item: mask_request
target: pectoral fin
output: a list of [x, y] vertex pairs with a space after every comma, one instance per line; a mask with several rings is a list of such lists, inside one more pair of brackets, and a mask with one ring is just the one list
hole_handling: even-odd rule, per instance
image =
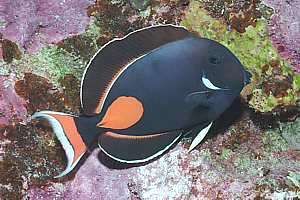
[[193, 140], [189, 148], [189, 152], [193, 150], [204, 138], [207, 134], [211, 127], [213, 122], [210, 123], [200, 131], [197, 135]]
[[195, 92], [188, 94], [185, 98], [185, 102], [189, 104], [196, 105], [194, 106], [200, 105], [208, 107], [210, 104], [208, 100], [209, 94], [210, 96], [211, 91], [198, 91], [200, 92]]

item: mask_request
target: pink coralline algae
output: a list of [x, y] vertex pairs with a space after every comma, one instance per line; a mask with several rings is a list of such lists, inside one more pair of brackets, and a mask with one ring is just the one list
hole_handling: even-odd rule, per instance
[[84, 32], [86, 27], [89, 23], [89, 18], [86, 9], [95, 1], [91, 0], [60, 0], [62, 1], [54, 0], [25, 0], [21, 1], [17, 0], [0, 0], [0, 36], [2, 33], [2, 38], [16, 43], [27, 52], [32, 53], [37, 51], [45, 44], [57, 43], [64, 39]]
[[122, 170], [110, 169], [104, 166], [98, 159], [99, 150], [95, 150], [88, 158], [85, 162], [76, 173], [74, 180], [68, 182], [63, 184], [61, 183], [55, 183], [50, 186], [42, 188], [36, 187], [29, 189], [28, 195], [30, 199], [64, 199], [68, 200], [77, 199], [83, 199], [94, 200], [103, 199], [114, 200], [112, 199], [125, 200], [130, 199], [130, 192], [128, 189], [128, 184], [130, 183], [130, 179], [134, 176], [134, 169], [126, 169]]
[[300, 15], [299, 11], [300, 7], [300, 1], [298, 0], [289, 1], [275, 0], [264, 0], [263, 2], [268, 6], [272, 7], [275, 12], [270, 21], [269, 26], [269, 31], [271, 39], [273, 43], [277, 48], [281, 56], [286, 59], [290, 61], [291, 64], [296, 72], [300, 73]]
[[90, 200], [103, 199], [113, 200], [115, 199], [122, 200], [155, 199], [182, 199], [179, 197], [186, 197], [189, 195], [192, 184], [192, 175], [185, 174], [186, 170], [182, 169], [181, 163], [190, 156], [187, 151], [182, 146], [178, 146], [167, 155], [147, 165], [128, 169], [110, 169], [106, 167], [99, 161], [98, 157], [99, 151], [95, 150], [88, 158], [76, 173], [74, 180], [64, 183], [53, 183], [49, 186], [43, 187], [45, 188], [35, 187], [31, 188], [28, 192], [28, 197], [31, 199], [64, 199], [68, 200], [75, 199], [86, 199]]
[[15, 81], [13, 76], [0, 76], [0, 127], [3, 126], [10, 124], [17, 121], [25, 121], [27, 112], [25, 106], [25, 101], [17, 95], [14, 89], [14, 85]]
[[[246, 116], [245, 121], [240, 122], [225, 133], [208, 140], [192, 152], [188, 152], [188, 150], [183, 143], [179, 143], [172, 149], [164, 155], [152, 162], [140, 166], [124, 169], [111, 169], [106, 167], [99, 160], [103, 154], [98, 155], [99, 150], [95, 150], [87, 159], [75, 174], [74, 179], [64, 183], [56, 182], [44, 187], [32, 186], [27, 193], [29, 199], [86, 199], [90, 200], [99, 199], [116, 199], [125, 200], [130, 199], [134, 200], [145, 199], [170, 200], [173, 199], [189, 199], [193, 200], [202, 199], [266, 199], [273, 194], [273, 190], [288, 190], [288, 186], [285, 182], [285, 178], [289, 172], [297, 171], [300, 167], [300, 155], [296, 152], [288, 149], [284, 149], [279, 146], [276, 152], [273, 147], [267, 153], [268, 147], [261, 130], [256, 128], [254, 124]], [[276, 142], [274, 139], [268, 142]], [[273, 183], [278, 186], [272, 186]]]

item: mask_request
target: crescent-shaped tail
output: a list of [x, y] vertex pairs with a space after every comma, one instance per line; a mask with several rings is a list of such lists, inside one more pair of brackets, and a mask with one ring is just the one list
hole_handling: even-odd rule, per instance
[[67, 159], [67, 165], [64, 171], [54, 177], [57, 178], [64, 176], [73, 170], [81, 158], [87, 150], [88, 146], [92, 141], [93, 137], [90, 135], [94, 133], [81, 132], [79, 127], [80, 119], [82, 117], [78, 117], [71, 115], [63, 113], [50, 111], [43, 111], [37, 112], [32, 116], [32, 119], [44, 119], [48, 121], [52, 127], [54, 133], [62, 145], [66, 155]]

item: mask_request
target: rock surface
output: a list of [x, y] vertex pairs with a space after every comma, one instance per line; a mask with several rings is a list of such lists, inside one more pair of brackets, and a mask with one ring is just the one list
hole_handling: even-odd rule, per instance
[[288, 192], [285, 197], [297, 195], [295, 185], [289, 181], [288, 175], [291, 171], [296, 173], [300, 168], [300, 154], [296, 151], [291, 149], [279, 133], [273, 132], [265, 133], [250, 120], [248, 114], [245, 114], [242, 119], [224, 133], [207, 140], [198, 148], [189, 154], [186, 143], [180, 143], [167, 153], [158, 159], [143, 166], [121, 169], [110, 169], [104, 166], [109, 160], [102, 157], [99, 162], [99, 150], [95, 150], [87, 159], [76, 173], [75, 178], [63, 184], [56, 183], [42, 189], [34, 187], [29, 190], [29, 197], [34, 199], [39, 198], [50, 199], [57, 198], [72, 199], [76, 198], [85, 199], [159, 199], [163, 200], [168, 199], [233, 199], [240, 198], [245, 199], [268, 198], [281, 192]]
[[299, 11], [300, 7], [300, 1], [298, 0], [289, 1], [275, 0], [264, 0], [263, 2], [267, 5], [273, 8], [275, 13], [271, 18], [269, 25], [269, 32], [273, 43], [277, 48], [281, 56], [289, 60], [293, 66], [295, 71], [300, 73], [300, 33], [299, 35], [300, 29], [300, 15]]
[[60, 1], [52, 0], [26, 0], [22, 1], [16, 0], [0, 0], [0, 32], [3, 38], [14, 42], [18, 44], [20, 48], [24, 49], [26, 52], [33, 53], [38, 51], [43, 45], [48, 44], [57, 43], [64, 39], [84, 32], [89, 22], [89, 18], [86, 12], [87, 7], [93, 3], [93, 0], [76, 0], [76, 2], [69, 0]]
[[[16, 1], [0, 0], [0, 59], [0, 74], [5, 76], [0, 76], [0, 111], [6, 115], [0, 115], [0, 185], [0, 199], [116, 199], [159, 199], [262, 199], [277, 199], [300, 198], [299, 108], [300, 80], [297, 64], [300, 58], [291, 51], [297, 51], [298, 39], [295, 33], [299, 21], [297, 13], [289, 17], [297, 8], [299, 1], [263, 1], [274, 9], [274, 16], [268, 7], [256, 0], [225, 1], [221, 0], [152, 0], [145, 9], [136, 9], [126, 0], [96, 0], [56, 1], [36, 0]], [[92, 150], [83, 159], [75, 170], [66, 177], [59, 179], [51, 178], [60, 172], [65, 164], [65, 154], [47, 123], [27, 120], [27, 115], [44, 109], [75, 114], [80, 114], [79, 87], [85, 65], [100, 46], [115, 37], [121, 37], [136, 29], [159, 23], [170, 23], [185, 26], [196, 34], [219, 41], [230, 49], [253, 75], [251, 83], [243, 92], [241, 101], [237, 101], [216, 124], [205, 140], [193, 151], [188, 154], [189, 139], [183, 140], [168, 152], [155, 160], [141, 165], [123, 165], [111, 160], [97, 149]], [[289, 63], [293, 65], [294, 73]]]
[[99, 199], [117, 199], [124, 200], [130, 198], [130, 192], [128, 189], [128, 185], [130, 183], [130, 179], [135, 175], [134, 170], [130, 169], [122, 170], [111, 170], [109, 169], [99, 162], [98, 157], [99, 150], [95, 150], [87, 159], [77, 172], [73, 180], [63, 184], [61, 183], [56, 183], [48, 187], [41, 188], [37, 187], [30, 189], [27, 197], [34, 199], [53, 199], [57, 198], [70, 199], [89, 199], [94, 200]]
[[18, 121], [20, 121], [24, 123], [27, 117], [27, 111], [25, 107], [26, 102], [22, 98], [17, 95], [14, 89], [15, 82], [15, 78], [12, 76], [0, 76], [0, 127], [14, 123]]

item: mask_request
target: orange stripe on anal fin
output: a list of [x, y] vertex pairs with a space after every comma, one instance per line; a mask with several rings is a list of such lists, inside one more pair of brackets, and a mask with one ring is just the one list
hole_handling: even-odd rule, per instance
[[162, 136], [170, 133], [162, 133], [158, 134], [146, 135], [137, 136], [133, 135], [124, 135], [108, 131], [109, 132], [105, 132], [104, 135], [112, 138], [119, 139], [136, 139], [134, 140], [139, 139], [148, 139]]
[[137, 99], [135, 97], [131, 97], [121, 96], [116, 99], [108, 108], [108, 109], [103, 118], [97, 125], [99, 127], [117, 129], [125, 129], [130, 127], [137, 123], [141, 118], [143, 114], [144, 111], [142, 103]]
[[73, 147], [74, 151], [74, 157], [72, 163], [73, 161], [72, 165], [86, 150], [86, 146], [83, 141], [75, 125], [75, 123], [73, 117], [61, 115], [52, 114], [48, 114], [50, 115], [59, 121], [63, 128], [66, 136], [70, 142]]

